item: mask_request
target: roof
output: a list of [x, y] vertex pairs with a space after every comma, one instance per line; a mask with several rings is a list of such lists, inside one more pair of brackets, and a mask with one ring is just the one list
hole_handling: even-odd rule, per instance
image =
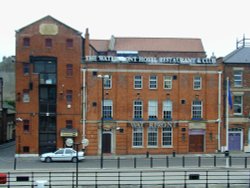
[[110, 40], [91, 40], [90, 42], [93, 47], [97, 50], [104, 51], [104, 50], [108, 51], [108, 48], [111, 46], [110, 43], [114, 42], [113, 46], [113, 49], [109, 49], [111, 50], [118, 51], [135, 51], [166, 52], [203, 52], [204, 54], [204, 50], [201, 39], [195, 38], [149, 38], [129, 37], [115, 37]]
[[225, 56], [223, 60], [225, 64], [226, 63], [250, 63], [250, 47], [241, 47], [243, 48], [239, 48], [235, 50], [226, 56]]
[[53, 20], [53, 21], [65, 26], [66, 27], [72, 30], [78, 34], [82, 34], [83, 33], [65, 24], [60, 21], [49, 15], [48, 15], [44, 17], [26, 26], [21, 28], [15, 32], [20, 32], [28, 27], [29, 27], [34, 24], [40, 22], [44, 21], [45, 20]]

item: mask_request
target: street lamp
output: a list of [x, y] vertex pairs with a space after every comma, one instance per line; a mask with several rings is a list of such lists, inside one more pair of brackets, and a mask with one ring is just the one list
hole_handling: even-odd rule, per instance
[[102, 80], [102, 86], [101, 84], [102, 90], [102, 99], [101, 103], [102, 101], [101, 108], [101, 162], [100, 160], [101, 170], [103, 167], [103, 134], [104, 118], [103, 110], [104, 106], [104, 80], [110, 77], [108, 76], [110, 75], [102, 75], [98, 74], [100, 75], [96, 76]]

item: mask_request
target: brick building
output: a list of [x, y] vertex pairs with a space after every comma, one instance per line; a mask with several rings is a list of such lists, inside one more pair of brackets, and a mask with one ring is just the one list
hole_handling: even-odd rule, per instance
[[[85, 94], [86, 98], [86, 106], [84, 107], [86, 114], [86, 136], [89, 140], [89, 145], [86, 150], [88, 154], [95, 155], [101, 153], [102, 143], [104, 153], [121, 154], [144, 154], [148, 152], [154, 154], [165, 154], [174, 152], [181, 153], [198, 152], [210, 153], [220, 150], [221, 112], [221, 92], [222, 68], [221, 64], [217, 64], [215, 58], [207, 59], [200, 39], [160, 38], [117, 38], [112, 36], [110, 40], [89, 40], [86, 34], [85, 41], [91, 44], [83, 65], [85, 71], [84, 78], [87, 90]], [[109, 79], [104, 79], [104, 87], [102, 87], [102, 79], [104, 75], [108, 75]], [[101, 141], [102, 128], [103, 126], [103, 141]], [[103, 125], [102, 122], [102, 107], [103, 109]]]
[[[249, 127], [250, 123], [249, 124], [250, 112], [250, 69], [250, 50], [249, 45], [250, 39], [246, 39], [244, 36], [243, 40], [237, 41], [237, 49], [232, 52], [226, 56], [223, 60], [224, 68], [224, 91], [227, 92], [226, 83], [226, 77], [229, 80], [231, 88], [232, 104], [232, 108], [229, 107], [228, 118], [228, 149], [237, 151], [242, 150], [249, 152], [250, 150], [250, 131]], [[226, 120], [226, 106], [224, 106], [225, 112], [224, 111], [225, 122]], [[226, 96], [226, 93], [223, 95]], [[226, 135], [223, 136], [226, 137]]]
[[[222, 104], [221, 97], [222, 65], [216, 62], [215, 57], [206, 58], [206, 54], [200, 39], [184, 38], [124, 38], [112, 36], [110, 40], [90, 40], [87, 29], [83, 39], [81, 33], [51, 17], [47, 16], [17, 31], [16, 36], [16, 72], [17, 124], [17, 144], [16, 149], [18, 154], [36, 154], [62, 147], [69, 146], [71, 142], [78, 143], [87, 137], [89, 144], [85, 149], [87, 155], [99, 155], [103, 148], [103, 153], [118, 154], [143, 154], [147, 152], [157, 154], [197, 152], [202, 153], [212, 153], [221, 148], [221, 108]], [[109, 78], [104, 78], [105, 74]]]
[[66, 139], [68, 138], [78, 142], [77, 138], [82, 134], [81, 120], [82, 114], [81, 105], [81, 76], [80, 67], [83, 54], [82, 48], [83, 39], [80, 32], [64, 24], [50, 16], [47, 16], [31, 24], [16, 31], [16, 97], [17, 123], [16, 153], [38, 154], [47, 151], [52, 151], [59, 147], [63, 147]]

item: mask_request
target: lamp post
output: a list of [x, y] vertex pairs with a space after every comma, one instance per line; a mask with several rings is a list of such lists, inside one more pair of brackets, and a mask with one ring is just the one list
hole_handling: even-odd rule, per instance
[[109, 75], [99, 75], [96, 77], [101, 78], [102, 82], [101, 84], [102, 90], [101, 108], [101, 153], [100, 166], [102, 170], [103, 167], [103, 135], [104, 119], [103, 109], [104, 105], [104, 79], [110, 78], [109, 77]]

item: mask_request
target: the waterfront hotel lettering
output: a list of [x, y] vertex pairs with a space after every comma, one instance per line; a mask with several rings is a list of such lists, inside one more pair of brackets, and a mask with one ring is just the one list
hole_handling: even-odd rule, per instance
[[140, 57], [142, 56], [136, 57], [128, 57], [110, 56], [86, 56], [85, 59], [86, 62], [109, 62], [116, 63], [120, 62], [129, 63], [140, 63], [159, 64], [214, 64], [216, 63], [216, 59], [215, 57], [211, 58], [195, 58], [175, 57]]

